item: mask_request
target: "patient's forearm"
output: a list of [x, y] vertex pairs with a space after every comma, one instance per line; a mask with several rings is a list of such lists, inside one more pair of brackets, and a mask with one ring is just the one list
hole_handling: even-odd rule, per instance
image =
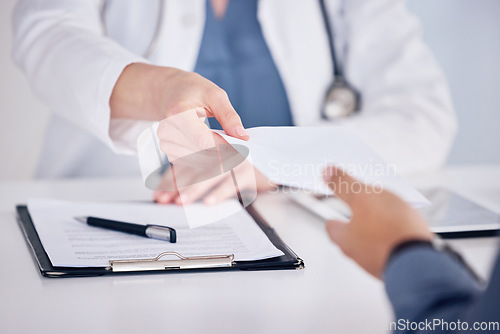
[[[391, 328], [398, 333], [425, 333], [429, 332], [428, 328], [418, 331], [400, 327], [412, 323], [421, 323], [439, 321], [451, 323], [452, 322], [463, 321], [467, 313], [481, 296], [481, 291], [478, 285], [466, 269], [459, 263], [448, 255], [437, 251], [429, 247], [419, 246], [406, 250], [391, 260], [386, 269], [384, 277], [388, 295], [393, 306], [396, 318], [394, 325], [401, 325], [397, 328]], [[436, 333], [453, 333], [456, 331], [447, 331], [438, 326]]]

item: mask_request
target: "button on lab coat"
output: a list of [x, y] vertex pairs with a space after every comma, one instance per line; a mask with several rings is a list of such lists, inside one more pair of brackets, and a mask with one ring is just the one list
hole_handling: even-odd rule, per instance
[[[258, 10], [258, 17], [263, 33], [286, 89], [295, 124], [301, 126], [340, 124], [350, 128], [366, 141], [389, 163], [396, 165], [400, 173], [409, 174], [435, 169], [444, 163], [456, 130], [456, 121], [446, 81], [433, 56], [422, 40], [420, 26], [416, 18], [406, 10], [404, 0], [327, 0], [327, 8], [336, 33], [335, 44], [347, 78], [362, 94], [362, 111], [355, 116], [333, 121], [322, 120], [320, 113], [323, 98], [332, 80], [332, 62], [328, 48], [328, 41], [318, 1], [288, 0], [260, 0]], [[137, 135], [149, 123], [126, 120], [110, 120], [109, 99], [115, 84], [124, 68], [131, 63], [145, 62], [192, 71], [195, 66], [203, 32], [206, 0], [166, 0], [157, 46], [147, 60], [142, 56], [153, 37], [157, 22], [158, 1], [117, 0], [107, 2], [103, 12], [103, 2], [98, 0], [20, 0], [14, 12], [14, 35], [13, 58], [26, 74], [36, 95], [49, 105], [54, 115], [48, 130], [37, 175], [47, 177], [68, 176], [139, 175], [137, 158], [119, 155], [135, 153]]]

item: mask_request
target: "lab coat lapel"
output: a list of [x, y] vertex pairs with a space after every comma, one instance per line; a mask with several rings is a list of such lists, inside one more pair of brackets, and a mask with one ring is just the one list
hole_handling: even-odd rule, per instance
[[[288, 0], [259, 0], [258, 17], [267, 43], [285, 86], [294, 120], [296, 125], [310, 125], [316, 123], [320, 120], [320, 111], [323, 98], [327, 88], [333, 79], [331, 58], [329, 53], [327, 36], [321, 16], [321, 10], [317, 1]], [[333, 1], [328, 4], [333, 8], [338, 5], [338, 1]]]
[[195, 67], [203, 35], [203, 31], [205, 23], [205, 0], [167, 0], [165, 6], [164, 20], [159, 42], [160, 48], [152, 55], [151, 59], [155, 64], [173, 67], [188, 71], [192, 71]]

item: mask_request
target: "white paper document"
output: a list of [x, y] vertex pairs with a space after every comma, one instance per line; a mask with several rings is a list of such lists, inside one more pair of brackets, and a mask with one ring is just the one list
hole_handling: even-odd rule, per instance
[[[29, 199], [28, 209], [43, 246], [54, 266], [73, 267], [108, 267], [111, 260], [153, 258], [163, 252], [176, 252], [186, 257], [195, 256], [228, 255], [234, 254], [236, 261], [250, 261], [276, 257], [284, 254], [275, 247], [249, 214], [243, 209], [212, 224], [194, 229], [189, 228], [183, 208], [175, 205], [159, 205], [151, 203], [121, 202], [78, 202], [44, 199]], [[175, 228], [177, 233], [177, 243], [172, 243], [91, 226], [75, 220], [76, 216], [91, 216], [133, 223], [164, 225]], [[210, 216], [210, 207], [204, 207], [199, 210], [200, 215]]]
[[188, 205], [183, 205], [182, 209], [188, 226], [191, 228], [196, 228], [222, 220], [222, 219], [236, 214], [243, 210], [244, 210], [239, 202], [235, 200], [229, 200], [213, 205], [208, 206], [200, 202], [196, 202]]
[[234, 138], [217, 131], [227, 141], [233, 145], [242, 145], [247, 147], [252, 157], [252, 163], [268, 178], [274, 183], [307, 190], [323, 194], [333, 194], [326, 185], [322, 177], [324, 168], [329, 165], [334, 165], [341, 168], [361, 181], [371, 184], [380, 186], [395, 193], [412, 205], [416, 207], [424, 206], [429, 204], [427, 199], [404, 180], [396, 174], [395, 168], [385, 163], [381, 157], [367, 144], [345, 127], [337, 126], [330, 126], [326, 127], [260, 127], [247, 129], [250, 139], [245, 141]]

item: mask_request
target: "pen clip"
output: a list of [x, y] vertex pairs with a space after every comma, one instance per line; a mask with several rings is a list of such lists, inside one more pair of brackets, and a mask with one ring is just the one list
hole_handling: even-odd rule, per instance
[[[193, 257], [185, 257], [176, 252], [164, 252], [152, 259], [117, 260], [110, 260], [110, 267], [113, 272], [147, 271], [156, 270], [190, 269], [212, 268], [221, 267], [232, 267], [234, 260], [234, 255], [199, 256]], [[170, 255], [177, 257], [179, 259], [167, 260], [161, 260], [161, 258]]]

